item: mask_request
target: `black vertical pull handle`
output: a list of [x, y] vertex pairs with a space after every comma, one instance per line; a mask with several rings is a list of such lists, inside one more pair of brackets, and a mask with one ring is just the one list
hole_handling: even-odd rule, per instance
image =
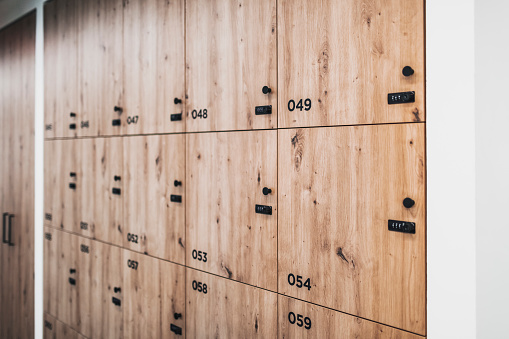
[[8, 242], [9, 246], [14, 246], [14, 243], [12, 241], [12, 220], [14, 217], [13, 213], [12, 215], [11, 213], [9, 216], [8, 232], [9, 236], [9, 240]]
[[3, 213], [3, 243], [10, 243], [7, 240], [6, 232], [7, 216], [10, 214], [8, 213]]

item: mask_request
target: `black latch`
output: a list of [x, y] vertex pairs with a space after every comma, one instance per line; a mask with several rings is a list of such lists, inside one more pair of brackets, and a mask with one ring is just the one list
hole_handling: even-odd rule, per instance
[[182, 100], [179, 98], [174, 98], [174, 104], [177, 104], [175, 105], [180, 104], [182, 103]]
[[119, 287], [114, 287], [114, 293], [120, 293], [121, 292], [121, 288]]
[[117, 298], [113, 297], [112, 298], [112, 303], [117, 306], [121, 306], [121, 300]]
[[181, 318], [182, 318], [182, 314], [180, 313], [174, 313], [174, 318], [177, 320]]
[[388, 103], [389, 105], [394, 104], [411, 103], [415, 102], [415, 94], [414, 90], [409, 92], [389, 93], [388, 96]]
[[180, 195], [171, 195], [170, 197], [170, 201], [172, 202], [181, 203], [182, 201], [182, 196]]
[[256, 205], [255, 208], [256, 213], [268, 215], [272, 215], [272, 206], [260, 205]]
[[118, 106], [114, 106], [114, 111], [119, 113], [120, 115], [123, 111], [123, 108]]
[[120, 181], [121, 180], [121, 176], [119, 176], [115, 175], [114, 177], [114, 181]]
[[74, 130], [76, 129], [76, 124], [74, 123], [69, 125], [69, 129]]
[[182, 113], [178, 113], [180, 114], [171, 114], [171, 121], [181, 121], [182, 119]]
[[52, 221], [52, 214], [50, 213], [45, 213], [45, 219], [48, 221]]
[[49, 329], [50, 330], [54, 329], [53, 328], [52, 324], [48, 321], [45, 320], [45, 327]]
[[121, 189], [119, 188], [112, 188], [112, 193], [116, 195], [121, 195]]
[[76, 184], [74, 183], [69, 183], [69, 188], [75, 190], [76, 188]]
[[121, 120], [119, 119], [115, 119], [113, 120], [112, 121], [112, 126], [120, 126], [121, 124]]
[[76, 117], [76, 113], [72, 112], [70, 112], [70, 117], [72, 118]]
[[263, 115], [272, 114], [272, 107], [271, 105], [268, 105], [264, 106], [256, 106], [255, 109], [255, 115]]
[[76, 173], [74, 172], [70, 172], [70, 177], [76, 177]]
[[393, 220], [388, 220], [388, 230], [390, 231], [394, 231], [398, 232], [415, 234], [415, 226], [416, 226], [414, 222], [410, 222]]
[[179, 327], [173, 324], [171, 324], [170, 329], [173, 332], [177, 335], [182, 335], [182, 331], [181, 327]]
[[70, 274], [75, 274], [76, 273], [76, 269], [71, 268], [70, 270]]
[[175, 187], [182, 186], [182, 182], [178, 180], [174, 180], [174, 185]]
[[69, 278], [69, 280], [68, 280], [71, 285], [76, 285], [76, 280], [73, 278]]

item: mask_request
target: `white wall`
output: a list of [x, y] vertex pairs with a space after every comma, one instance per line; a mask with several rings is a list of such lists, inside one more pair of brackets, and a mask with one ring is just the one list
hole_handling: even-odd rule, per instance
[[476, 205], [477, 221], [477, 330], [478, 338], [508, 338], [507, 325], [509, 298], [509, 128], [509, 107], [506, 101], [509, 93], [509, 69], [507, 65], [509, 60], [509, 30], [507, 16], [509, 9], [509, 2], [498, 0], [476, 0], [476, 25], [475, 29], [476, 75], [476, 171], [477, 201]]
[[475, 152], [474, 77], [474, 0], [427, 0], [426, 4], [427, 66], [427, 146], [428, 192], [427, 201], [428, 313], [428, 338], [461, 339], [476, 338], [476, 308], [475, 263], [476, 259], [475, 224]]

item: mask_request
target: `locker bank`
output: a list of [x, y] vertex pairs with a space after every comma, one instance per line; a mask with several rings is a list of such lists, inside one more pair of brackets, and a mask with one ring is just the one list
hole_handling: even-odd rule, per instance
[[412, 0], [0, 0], [0, 129], [2, 241], [0, 248], [0, 338], [428, 338], [505, 338], [509, 279], [509, 255], [505, 192], [509, 185], [504, 126], [509, 123], [503, 103], [506, 88], [502, 41], [509, 35], [509, 28], [494, 25], [509, 6], [497, 1]]

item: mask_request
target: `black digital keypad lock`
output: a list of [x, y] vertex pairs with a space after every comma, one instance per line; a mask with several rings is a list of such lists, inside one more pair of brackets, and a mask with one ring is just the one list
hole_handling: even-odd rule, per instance
[[268, 106], [256, 106], [255, 109], [255, 115], [265, 115], [272, 114], [272, 106], [270, 105], [266, 105]]
[[272, 214], [272, 206], [260, 205], [256, 205], [255, 208], [255, 212], [259, 214], [273, 215]]
[[404, 233], [408, 233], [415, 234], [415, 226], [416, 226], [414, 222], [401, 221], [393, 220], [388, 220], [388, 230], [390, 231], [394, 231]]
[[388, 96], [388, 105], [395, 104], [411, 103], [415, 102], [415, 94], [414, 90], [409, 92], [389, 93]]

